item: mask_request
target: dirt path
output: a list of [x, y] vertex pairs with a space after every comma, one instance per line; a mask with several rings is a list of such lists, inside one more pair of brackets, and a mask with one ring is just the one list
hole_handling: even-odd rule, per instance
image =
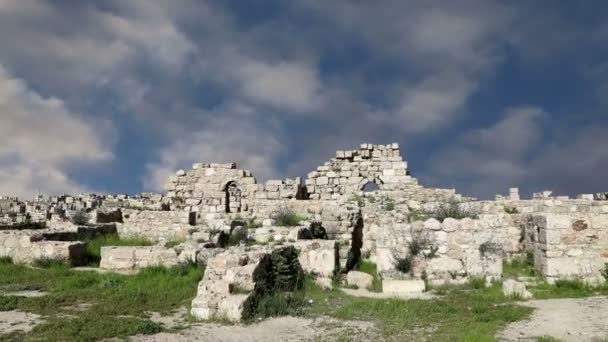
[[608, 337], [608, 297], [591, 297], [576, 299], [557, 299], [529, 301], [524, 304], [536, 309], [532, 316], [529, 320], [512, 323], [497, 337], [504, 341], [535, 341], [538, 336], [550, 336], [563, 341], [585, 341], [602, 340]]
[[231, 342], [235, 341], [248, 342], [272, 342], [295, 341], [335, 341], [347, 336], [355, 339], [352, 341], [373, 341], [378, 334], [372, 323], [355, 321], [340, 321], [326, 317], [313, 320], [309, 319], [289, 317], [281, 317], [265, 320], [259, 323], [245, 326], [239, 325], [199, 324], [175, 333], [162, 333], [150, 336], [138, 336], [131, 339], [131, 341], [152, 342], [171, 342], [175, 341], [182, 342], [193, 341], [216, 342]]
[[42, 322], [39, 315], [18, 311], [0, 311], [0, 335], [9, 333], [17, 331], [28, 332], [32, 330], [36, 325]]

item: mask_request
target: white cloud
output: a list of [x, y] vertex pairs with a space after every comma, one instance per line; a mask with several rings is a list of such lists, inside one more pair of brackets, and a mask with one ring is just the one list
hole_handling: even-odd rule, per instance
[[318, 108], [321, 102], [321, 96], [322, 84], [315, 66], [311, 66], [295, 62], [280, 62], [276, 64], [261, 63], [256, 61], [250, 61], [236, 68], [240, 73], [236, 76], [242, 80], [242, 87], [244, 95], [256, 102], [271, 105], [283, 109], [298, 111], [314, 110]]
[[[276, 174], [275, 161], [285, 151], [285, 147], [281, 143], [277, 132], [273, 132], [271, 128], [262, 128], [256, 125], [248, 116], [249, 108], [239, 104], [231, 105], [226, 108], [220, 109], [205, 122], [205, 127], [198, 130], [185, 129], [184, 127], [178, 127], [172, 134], [171, 142], [159, 151], [158, 160], [147, 165], [148, 172], [142, 178], [144, 186], [148, 190], [162, 191], [163, 185], [167, 183], [168, 177], [179, 169], [189, 169], [194, 162], [216, 162], [223, 163], [236, 162], [239, 168], [251, 170], [258, 180], [264, 180]], [[224, 113], [237, 113], [237, 116], [228, 116]]]
[[19, 195], [31, 195], [38, 190], [51, 193], [75, 191], [83, 188], [70, 179], [67, 173], [68, 168], [74, 164], [103, 162], [111, 160], [113, 156], [111, 149], [114, 139], [107, 123], [101, 123], [97, 126], [85, 121], [75, 114], [69, 111], [60, 99], [48, 97], [42, 97], [21, 80], [12, 76], [0, 65], [0, 134], [3, 138], [3, 143], [0, 147], [0, 193], [9, 193]]

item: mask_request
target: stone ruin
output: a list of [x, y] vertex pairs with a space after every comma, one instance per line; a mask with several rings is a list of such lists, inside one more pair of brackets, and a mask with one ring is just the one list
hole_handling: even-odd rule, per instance
[[[195, 163], [190, 171], [180, 170], [168, 180], [165, 194], [63, 196], [26, 202], [13, 198], [0, 198], [0, 257], [10, 257], [17, 262], [32, 263], [38, 258], [61, 258], [79, 266], [86, 243], [92, 236], [115, 233], [122, 237], [138, 237], [157, 242], [154, 246], [102, 248], [100, 267], [114, 271], [133, 272], [144, 267], [158, 265], [173, 266], [187, 261], [207, 264], [205, 277], [192, 304], [192, 315], [202, 319], [223, 317], [236, 322], [242, 319], [255, 295], [258, 282], [266, 281], [258, 271], [267, 267], [268, 256], [275, 250], [292, 246], [299, 251], [298, 261], [303, 271], [314, 276], [321, 286], [330, 286], [332, 277], [347, 273], [348, 282], [363, 287], [368, 286], [369, 280], [356, 273], [355, 265], [363, 259], [376, 263], [378, 272], [383, 279], [383, 291], [397, 296], [424, 290], [426, 284], [459, 284], [474, 276], [492, 281], [501, 279], [503, 261], [528, 253], [533, 254], [536, 271], [550, 282], [566, 278], [576, 278], [595, 283], [604, 281], [602, 271], [608, 262], [608, 203], [606, 193], [580, 195], [575, 199], [554, 195], [549, 191], [534, 194], [533, 199], [522, 199], [517, 188], [511, 188], [507, 196], [497, 195], [495, 201], [481, 201], [461, 196], [452, 189], [425, 188], [411, 175], [407, 162], [402, 159], [398, 143], [383, 145], [362, 144], [358, 150], [336, 151], [335, 157], [310, 172], [305, 180], [298, 178], [258, 182], [251, 171], [237, 168], [237, 164]], [[91, 219], [87, 226], [70, 224], [69, 218], [78, 210], [89, 211]], [[470, 214], [460, 218], [433, 216], [449, 205]], [[324, 239], [311, 239], [312, 225], [323, 228]], [[280, 217], [281, 212], [297, 218], [293, 226], [285, 226]], [[376, 190], [365, 191], [373, 183]]]

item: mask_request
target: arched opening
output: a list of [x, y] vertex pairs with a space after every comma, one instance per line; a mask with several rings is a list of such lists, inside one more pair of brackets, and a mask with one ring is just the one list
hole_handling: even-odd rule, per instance
[[233, 181], [228, 183], [225, 187], [225, 209], [226, 213], [236, 213], [241, 212], [241, 190], [236, 182]]
[[370, 181], [369, 181], [362, 187], [361, 191], [365, 192], [365, 193], [369, 192], [373, 192], [379, 190], [380, 188], [378, 184], [374, 182]]

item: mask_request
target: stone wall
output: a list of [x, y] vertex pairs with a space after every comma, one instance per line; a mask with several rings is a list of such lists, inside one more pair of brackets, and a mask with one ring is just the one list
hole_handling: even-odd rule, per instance
[[604, 280], [600, 273], [608, 262], [608, 214], [575, 213], [565, 214], [550, 214], [546, 213], [531, 215], [526, 232], [532, 236], [536, 270], [551, 281], [563, 278], [579, 278], [594, 282], [600, 282]]
[[305, 183], [309, 198], [313, 199], [334, 200], [344, 196], [349, 196], [364, 189], [368, 183], [375, 183], [381, 191], [399, 191], [401, 196], [431, 201], [439, 200], [444, 201], [457, 197], [454, 190], [434, 189], [425, 189], [419, 185], [417, 180], [410, 176], [407, 163], [401, 157], [398, 143], [383, 145], [362, 144], [359, 150], [345, 151], [336, 151], [336, 157], [320, 166], [316, 170], [309, 173]]
[[519, 244], [520, 230], [509, 215], [481, 215], [479, 219], [471, 219], [467, 218], [460, 220], [448, 218], [441, 223], [433, 218], [423, 222], [419, 221], [411, 223], [402, 222], [379, 226], [376, 233], [375, 252], [372, 256], [377, 263], [379, 272], [393, 276], [399, 276], [395, 269], [395, 258], [403, 258], [410, 255], [410, 245], [415, 240], [422, 243], [424, 250], [415, 259], [412, 268], [414, 278], [422, 278], [424, 273], [428, 280], [436, 284], [451, 282], [460, 282], [471, 276], [478, 276], [495, 279], [501, 277], [503, 255], [520, 249]]
[[101, 248], [101, 255], [100, 268], [115, 271], [135, 271], [146, 267], [157, 266], [171, 267], [178, 264], [178, 256], [176, 252], [173, 248], [167, 248], [160, 246], [121, 247], [109, 246]]
[[28, 231], [0, 231], [0, 257], [9, 257], [16, 263], [31, 264], [38, 260], [44, 259], [63, 260], [74, 265], [81, 265], [85, 263], [86, 244], [78, 241], [44, 241], [39, 233]]
[[206, 213], [224, 212], [229, 213], [254, 212], [254, 203], [259, 200], [263, 201], [268, 200], [272, 201], [296, 198], [301, 190], [301, 182], [300, 178], [281, 180], [270, 180], [263, 184], [258, 184], [256, 179], [249, 170], [238, 169], [235, 163], [223, 164], [213, 164], [198, 163], [193, 165], [193, 169], [189, 171], [179, 170], [176, 175], [171, 177], [169, 183], [165, 187], [168, 191], [167, 196], [174, 202], [174, 207], [187, 210], [198, 211]]
[[122, 237], [134, 237], [145, 238], [154, 241], [158, 241], [162, 240], [166, 241], [186, 238], [189, 234], [189, 230], [193, 228], [193, 223], [196, 224], [196, 216], [188, 212], [180, 211], [151, 211], [141, 210], [123, 209], [123, 223], [116, 223], [118, 234]]

